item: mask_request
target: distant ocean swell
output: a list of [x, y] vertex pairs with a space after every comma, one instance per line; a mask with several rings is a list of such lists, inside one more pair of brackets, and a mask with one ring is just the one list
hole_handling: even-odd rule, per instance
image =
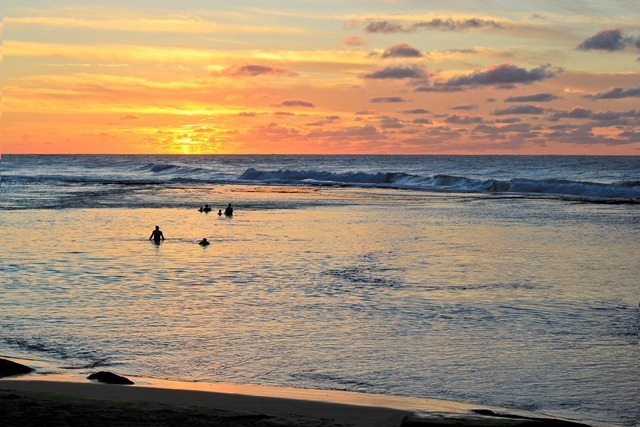
[[534, 179], [513, 178], [509, 179], [478, 179], [445, 174], [437, 174], [432, 176], [420, 175], [398, 172], [333, 172], [317, 170], [265, 170], [249, 168], [240, 174], [221, 173], [212, 169], [164, 163], [149, 163], [131, 168], [124, 168], [118, 171], [111, 170], [107, 173], [96, 172], [82, 176], [61, 174], [51, 175], [19, 175], [3, 174], [2, 179], [6, 182], [41, 182], [81, 184], [159, 185], [177, 183], [210, 184], [255, 184], [297, 186], [315, 186], [378, 187], [447, 193], [478, 193], [499, 196], [532, 196], [600, 202], [640, 203], [640, 181], [624, 181], [609, 183], [601, 183], [550, 178]]
[[437, 175], [430, 177], [426, 177], [402, 173], [378, 173], [374, 174], [360, 173], [335, 173], [319, 171], [291, 171], [287, 170], [267, 171], [261, 171], [250, 168], [238, 178], [241, 180], [280, 184], [314, 184], [367, 186], [371, 185], [386, 186], [407, 189], [447, 192], [474, 192], [500, 194], [529, 195], [538, 195], [600, 199], [627, 199], [640, 201], [640, 181], [628, 181], [609, 184], [553, 179], [534, 180], [524, 179], [514, 179], [507, 181], [493, 180], [480, 180], [448, 175]]

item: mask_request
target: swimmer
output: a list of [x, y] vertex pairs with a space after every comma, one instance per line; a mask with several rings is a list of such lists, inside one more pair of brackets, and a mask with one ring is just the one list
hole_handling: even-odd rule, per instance
[[150, 238], [149, 236], [149, 240], [153, 239], [155, 243], [160, 243], [160, 242], [165, 240], [163, 233], [159, 228], [159, 226], [156, 226], [154, 230], [152, 232]]
[[210, 242], [206, 239], [208, 238], [203, 238], [199, 243], [199, 245], [204, 246], [206, 246], [210, 244]]

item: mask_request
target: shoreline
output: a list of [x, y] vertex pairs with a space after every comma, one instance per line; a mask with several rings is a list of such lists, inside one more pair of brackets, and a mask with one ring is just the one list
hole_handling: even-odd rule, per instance
[[[65, 418], [63, 425], [83, 425], [82, 419], [92, 420], [92, 425], [110, 425], [113, 421], [120, 425], [140, 426], [147, 425], [173, 425], [166, 420], [173, 420], [177, 424], [239, 426], [243, 427], [266, 426], [300, 426], [309, 427], [332, 426], [374, 427], [428, 425], [489, 425], [496, 426], [519, 425], [547, 425], [586, 426], [581, 424], [521, 411], [433, 399], [368, 394], [340, 391], [299, 389], [251, 385], [171, 381], [129, 376], [135, 385], [117, 385], [100, 383], [77, 376], [36, 370], [31, 374], [0, 378], [0, 409], [7, 417], [8, 426], [35, 426], [50, 417]], [[13, 358], [4, 358], [20, 363], [35, 361]], [[29, 408], [37, 408], [38, 419], [28, 418], [34, 416]], [[205, 424], [197, 423], [206, 419]]]

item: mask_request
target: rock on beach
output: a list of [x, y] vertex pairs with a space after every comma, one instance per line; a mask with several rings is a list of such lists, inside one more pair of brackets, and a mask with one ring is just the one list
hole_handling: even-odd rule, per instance
[[34, 371], [34, 369], [25, 365], [8, 360], [0, 358], [0, 378], [5, 377], [21, 375], [29, 373]]
[[90, 374], [87, 378], [92, 380], [110, 384], [130, 385], [134, 384], [134, 382], [125, 377], [106, 371], [101, 371], [96, 373]]

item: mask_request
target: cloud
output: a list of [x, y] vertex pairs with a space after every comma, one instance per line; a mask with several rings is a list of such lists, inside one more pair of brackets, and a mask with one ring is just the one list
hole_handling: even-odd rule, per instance
[[227, 68], [223, 73], [235, 77], [255, 77], [265, 75], [283, 75], [291, 77], [296, 76], [296, 73], [291, 72], [287, 67], [276, 67], [265, 65], [245, 65], [243, 66], [235, 66]]
[[376, 103], [392, 103], [407, 102], [411, 101], [404, 98], [396, 96], [393, 96], [389, 97], [378, 97], [370, 99], [369, 102]]
[[413, 123], [421, 125], [426, 124], [432, 124], [432, 122], [430, 119], [422, 118], [419, 118], [415, 119], [411, 122]]
[[427, 78], [427, 73], [420, 67], [415, 65], [413, 66], [390, 66], [361, 76], [368, 79], [423, 79]]
[[357, 36], [351, 36], [343, 39], [341, 41], [342, 44], [347, 46], [354, 47], [361, 46], [367, 44], [364, 40]]
[[495, 121], [496, 123], [509, 124], [522, 122], [520, 118], [512, 117], [513, 118], [497, 119]]
[[565, 111], [557, 111], [552, 114], [551, 119], [555, 120], [563, 118], [579, 119], [590, 118], [592, 117], [593, 111], [579, 106], [577, 106], [568, 111], [564, 110]]
[[412, 26], [415, 30], [428, 29], [435, 29], [449, 31], [456, 31], [486, 27], [497, 28], [501, 28], [504, 26], [497, 21], [478, 18], [471, 18], [454, 20], [450, 18], [442, 19], [444, 18], [437, 18], [427, 21], [423, 21], [416, 23]]
[[327, 124], [329, 122], [322, 120], [318, 120], [320, 121], [306, 123], [306, 126], [317, 127], [321, 127]]
[[399, 111], [400, 114], [429, 114], [430, 112], [430, 111], [423, 109], [409, 109], [411, 110], [407, 110]]
[[331, 124], [335, 123], [338, 120], [340, 120], [340, 116], [336, 116], [334, 115], [332, 116], [327, 116], [318, 120], [314, 122], [310, 122], [306, 123], [306, 126], [316, 127], [320, 127]]
[[383, 133], [379, 132], [375, 126], [367, 125], [366, 126], [356, 127], [349, 127], [338, 130], [314, 130], [308, 133], [307, 137], [312, 138], [319, 138], [335, 140], [340, 143], [344, 143], [344, 141], [365, 141], [382, 140], [387, 137]]
[[463, 124], [482, 123], [483, 121], [482, 117], [478, 116], [472, 116], [455, 114], [448, 117], [444, 120], [446, 123], [453, 124]]
[[409, 25], [402, 25], [388, 20], [374, 21], [368, 22], [364, 29], [367, 33], [380, 33], [384, 34], [405, 33], [410, 33], [427, 30], [454, 31], [462, 31], [470, 29], [476, 29], [486, 27], [497, 29], [503, 28], [503, 24], [497, 21], [478, 18], [455, 19], [449, 18], [438, 18], [440, 17], [424, 21], [419, 21]]
[[462, 87], [450, 87], [442, 86], [442, 84], [438, 84], [438, 86], [424, 86], [418, 87], [413, 91], [418, 92], [445, 92], [449, 93], [454, 92], [460, 92], [464, 90], [464, 88]]
[[405, 43], [401, 43], [392, 46], [386, 49], [382, 54], [382, 58], [408, 58], [423, 57], [422, 53], [417, 49]]
[[593, 50], [618, 51], [624, 49], [633, 39], [624, 36], [622, 28], [611, 29], [607, 28], [602, 30], [593, 36], [586, 39], [581, 44], [577, 46], [577, 49], [586, 51], [587, 50]]
[[619, 87], [615, 87], [605, 92], [601, 92], [594, 95], [585, 95], [584, 98], [589, 98], [593, 100], [610, 99], [616, 99], [632, 97], [640, 97], [640, 87], [637, 88], [625, 89]]
[[406, 32], [410, 32], [403, 28], [400, 24], [393, 23], [389, 21], [374, 21], [368, 23], [365, 27], [365, 31], [371, 33], [379, 33], [388, 34]]
[[257, 113], [255, 112], [241, 112], [237, 114], [237, 115], [241, 117], [257, 117]]
[[624, 120], [626, 119], [630, 119], [634, 120], [634, 125], [640, 125], [640, 111], [635, 110], [623, 111], [622, 112], [607, 110], [608, 111], [597, 113], [593, 113], [591, 119], [599, 121], [607, 121], [611, 125], [618, 124], [622, 125], [626, 124]]
[[560, 97], [549, 93], [541, 93], [537, 94], [521, 96], [514, 96], [508, 97], [503, 101], [508, 102], [549, 102], [553, 100], [560, 99]]
[[465, 104], [461, 105], [458, 105], [450, 108], [453, 110], [457, 110], [466, 111], [473, 110], [478, 108], [478, 105], [472, 104]]
[[404, 128], [404, 124], [397, 118], [393, 117], [383, 117], [380, 121], [380, 126], [381, 128], [390, 129], [395, 129]]
[[640, 125], [640, 111], [636, 110], [620, 111], [613, 111], [609, 110], [602, 112], [594, 112], [590, 109], [577, 106], [570, 110], [562, 110], [554, 112], [549, 118], [549, 121], [557, 121], [561, 119], [584, 119], [596, 122], [598, 127], [619, 127], [630, 126], [636, 128]]
[[625, 131], [618, 134], [618, 137], [626, 138], [629, 143], [631, 143], [640, 142], [640, 131]]
[[528, 84], [554, 77], [559, 70], [550, 70], [551, 66], [548, 64], [529, 70], [516, 66], [510, 63], [505, 63], [492, 66], [483, 71], [477, 70], [467, 75], [456, 76], [443, 84], [448, 87], [473, 86], [501, 85], [510, 84]]
[[285, 106], [289, 107], [294, 106], [311, 108], [315, 108], [314, 104], [308, 101], [300, 100], [286, 100], [277, 105], [279, 107]]
[[141, 120], [141, 118], [132, 114], [128, 114], [120, 118], [120, 120]]
[[610, 146], [624, 145], [638, 142], [637, 134], [633, 131], [625, 131], [618, 134], [616, 138], [596, 135], [593, 133], [591, 125], [582, 125], [578, 126], [561, 128], [547, 134], [547, 139], [559, 143], [566, 143], [582, 145], [589, 145], [602, 144]]
[[528, 133], [532, 130], [530, 124], [524, 123], [518, 123], [516, 124], [508, 124], [504, 126], [494, 126], [483, 124], [477, 126], [473, 129], [475, 133], [476, 132], [488, 134], [499, 134], [501, 135], [507, 132], [524, 133]]
[[298, 136], [300, 132], [296, 129], [292, 128], [288, 128], [280, 125], [276, 123], [269, 123], [271, 124], [260, 126], [255, 128], [261, 136], [265, 136], [281, 138], [285, 139]]
[[495, 115], [508, 115], [513, 114], [536, 115], [541, 114], [545, 112], [545, 109], [537, 106], [529, 105], [519, 105], [515, 106], [512, 106], [502, 109], [495, 110], [490, 114]]

